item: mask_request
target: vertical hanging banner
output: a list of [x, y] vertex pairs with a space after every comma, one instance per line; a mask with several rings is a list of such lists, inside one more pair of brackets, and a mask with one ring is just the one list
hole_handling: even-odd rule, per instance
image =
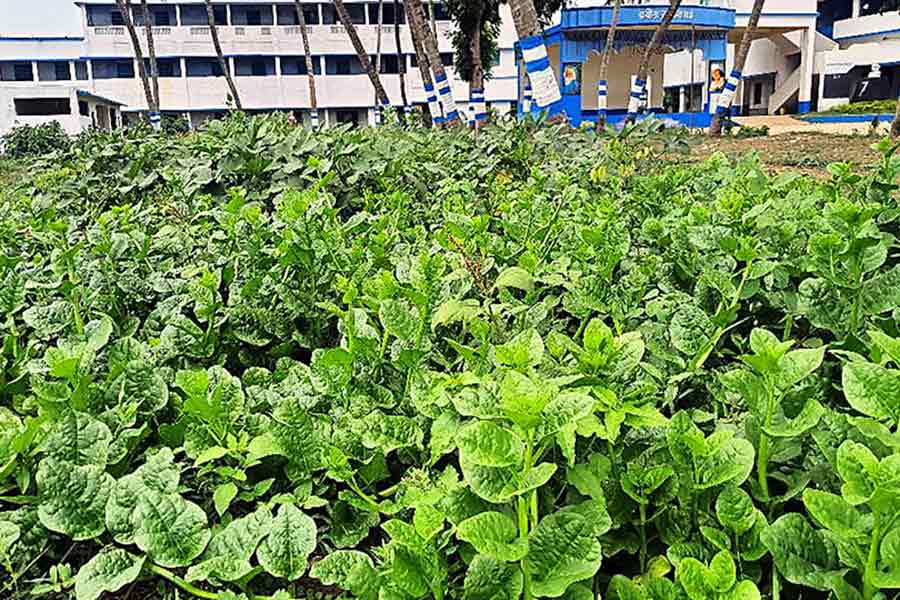
[[520, 39], [520, 45], [527, 72], [533, 91], [534, 100], [540, 110], [549, 108], [552, 104], [561, 100], [561, 93], [554, 74], [551, 68], [545, 43], [542, 34]]
[[481, 122], [485, 120], [487, 115], [486, 112], [486, 107], [484, 90], [474, 89], [470, 91], [470, 105], [473, 111], [475, 122]]
[[319, 128], [319, 113], [318, 109], [312, 109], [310, 114], [311, 120], [311, 125], [313, 129]]
[[526, 80], [523, 93], [522, 111], [525, 115], [531, 112], [532, 102], [532, 89], [529, 81], [528, 81], [526, 75]]
[[156, 111], [151, 111], [149, 114], [149, 121], [153, 130], [156, 131], [161, 131], [161, 114]]
[[644, 87], [646, 82], [644, 80], [635, 78], [632, 84], [629, 96], [628, 109], [628, 116], [632, 118], [636, 117], [639, 111], [642, 97], [644, 93]]
[[441, 102], [445, 109], [445, 121], [451, 121], [459, 119], [459, 115], [454, 102], [451, 91], [450, 83], [445, 74], [437, 74], [435, 77], [435, 82], [437, 86]]
[[741, 71], [734, 69], [731, 73], [727, 80], [721, 93], [718, 98], [716, 110], [718, 114], [723, 115], [729, 111], [733, 102], [736, 92], [737, 87], [741, 81], [742, 75]]
[[428, 104], [429, 110], [431, 114], [433, 125], [437, 126], [443, 123], [444, 120], [440, 108], [433, 86], [429, 83], [425, 83], [424, 88]]

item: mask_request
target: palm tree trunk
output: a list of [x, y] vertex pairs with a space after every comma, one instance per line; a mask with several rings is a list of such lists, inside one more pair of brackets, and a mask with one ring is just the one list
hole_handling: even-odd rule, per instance
[[361, 65], [370, 80], [375, 91], [376, 111], [376, 115], [381, 109], [381, 107], [388, 106], [390, 102], [380, 80], [379, 74], [375, 72], [374, 68], [353, 24], [344, 4], [342, 0], [333, 0], [334, 6], [340, 20], [345, 29], [356, 52]]
[[157, 107], [145, 65], [143, 53], [132, 17], [130, 0], [116, 0], [118, 8], [122, 15], [125, 26], [131, 40], [133, 50], [137, 63], [138, 73], [141, 80], [149, 113], [153, 114], [158, 111]]
[[399, 0], [393, 0], [394, 26], [394, 36], [397, 56], [399, 81], [404, 113], [408, 114], [411, 108], [407, 97], [405, 77], [406, 69], [406, 62], [405, 57], [402, 51], [400, 31], [400, 5]]
[[443, 123], [443, 118], [433, 83], [429, 58], [424, 48], [422, 24], [420, 19], [416, 19], [407, 0], [406, 5], [406, 11], [407, 21], [422, 81], [433, 126], [437, 126]]
[[436, 38], [437, 35], [437, 28], [434, 7], [434, 2], [431, 0], [429, 0], [428, 5], [428, 15], [430, 26], [432, 33]]
[[318, 127], [319, 123], [315, 77], [315, 71], [311, 53], [307, 26], [301, 0], [295, 0], [295, 6], [302, 39], [309, 89], [311, 124], [314, 129]]
[[890, 133], [892, 139], [897, 139], [900, 135], [900, 101], [898, 101], [898, 106], [891, 126]]
[[641, 59], [630, 94], [626, 123], [631, 124], [635, 122], [640, 104], [640, 100], [645, 90], [649, 64], [651, 57], [661, 44], [665, 35], [681, 4], [681, 0], [670, 0], [670, 5], [656, 29]]
[[[509, 4], [526, 67], [526, 71], [531, 84], [534, 102], [540, 110], [546, 110], [553, 104], [561, 100], [561, 93], [554, 73], [550, 65], [536, 10], [532, 0], [510, 0]], [[563, 112], [562, 118], [566, 118]]]
[[227, 83], [236, 108], [239, 110], [243, 109], [239, 94], [224, 56], [219, 39], [214, 10], [211, 0], [206, 0], [206, 6], [207, 18], [210, 29], [210, 32], [213, 44], [219, 64]]
[[444, 110], [444, 120], [447, 125], [454, 125], [459, 123], [460, 118], [452, 94], [451, 85], [441, 60], [437, 39], [434, 33], [425, 23], [425, 14], [420, 0], [407, 0], [407, 17], [412, 29], [414, 21], [420, 36], [432, 70], [440, 99]]
[[615, 0], [612, 13], [610, 27], [608, 32], [602, 60], [598, 83], [598, 111], [597, 126], [598, 130], [603, 130], [606, 125], [608, 106], [608, 72], [614, 47], [616, 31], [619, 22], [622, 0]]
[[472, 107], [475, 127], [487, 117], [484, 90], [484, 72], [482, 61], [480, 38], [484, 5], [481, 0], [479, 0], [474, 8], [473, 31], [470, 43], [470, 50], [472, 65], [472, 70], [469, 84], [470, 90], [470, 106]]
[[153, 129], [158, 131], [161, 129], [160, 100], [158, 66], [155, 49], [155, 45], [153, 33], [153, 26], [147, 0], [141, 0], [145, 32], [147, 40], [148, 48], [150, 72], [155, 108], [150, 110], [150, 122]]
[[719, 98], [715, 113], [709, 129], [709, 136], [719, 136], [722, 132], [723, 121], [730, 111], [737, 86], [740, 82], [752, 42], [755, 36], [765, 0], [755, 0], [749, 20], [736, 54], [733, 69], [726, 83], [725, 88]]

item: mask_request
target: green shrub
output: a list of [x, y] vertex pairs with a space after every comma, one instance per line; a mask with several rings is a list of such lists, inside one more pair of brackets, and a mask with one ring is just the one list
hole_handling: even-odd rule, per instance
[[65, 150], [69, 147], [70, 139], [57, 120], [38, 125], [19, 125], [14, 127], [0, 139], [0, 148], [5, 156], [12, 158], [21, 158], [42, 156], [51, 152]]
[[898, 100], [885, 100], [869, 101], [838, 105], [830, 108], [825, 112], [831, 114], [845, 114], [849, 115], [866, 114], [892, 114], [896, 112]]

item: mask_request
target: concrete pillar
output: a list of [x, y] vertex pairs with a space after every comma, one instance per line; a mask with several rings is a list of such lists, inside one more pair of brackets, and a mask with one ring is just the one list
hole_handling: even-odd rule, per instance
[[231, 27], [232, 23], [231, 6], [230, 2], [225, 4], [226, 10], [226, 25]]
[[679, 107], [678, 112], [683, 113], [687, 112], [687, 95], [686, 86], [679, 86]]
[[275, 72], [276, 76], [280, 78], [282, 75], [282, 69], [281, 56], [276, 56], [275, 59]]
[[34, 82], [38, 82], [39, 80], [38, 65], [37, 61], [32, 61], [30, 62], [32, 73], [32, 81]]
[[806, 113], [811, 111], [812, 105], [812, 89], [815, 61], [815, 43], [816, 31], [814, 25], [804, 30], [801, 41], [801, 76], [799, 93], [798, 110], [799, 113]]
[[69, 76], [70, 81], [76, 81], [76, 76], [75, 72], [74, 61], [67, 61]]
[[852, 18], [859, 18], [861, 10], [861, 0], [852, 0]]
[[177, 26], [181, 26], [182, 22], [181, 12], [179, 4], [175, 4], [175, 25]]
[[182, 57], [180, 58], [179, 59], [179, 65], [181, 78], [183, 79], [187, 77], [186, 68], [186, 58]]

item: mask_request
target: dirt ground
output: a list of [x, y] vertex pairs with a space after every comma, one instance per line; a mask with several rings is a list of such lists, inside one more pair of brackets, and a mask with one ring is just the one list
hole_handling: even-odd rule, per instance
[[849, 162], [863, 166], [872, 165], [880, 156], [872, 147], [881, 137], [877, 135], [828, 133], [816, 131], [792, 131], [761, 137], [740, 139], [724, 137], [717, 140], [702, 139], [693, 147], [689, 160], [702, 160], [717, 151], [722, 151], [729, 155], [735, 155], [753, 151], [759, 154], [763, 163], [769, 166], [774, 173], [788, 170], [818, 176], [827, 176], [826, 166], [833, 162]]

